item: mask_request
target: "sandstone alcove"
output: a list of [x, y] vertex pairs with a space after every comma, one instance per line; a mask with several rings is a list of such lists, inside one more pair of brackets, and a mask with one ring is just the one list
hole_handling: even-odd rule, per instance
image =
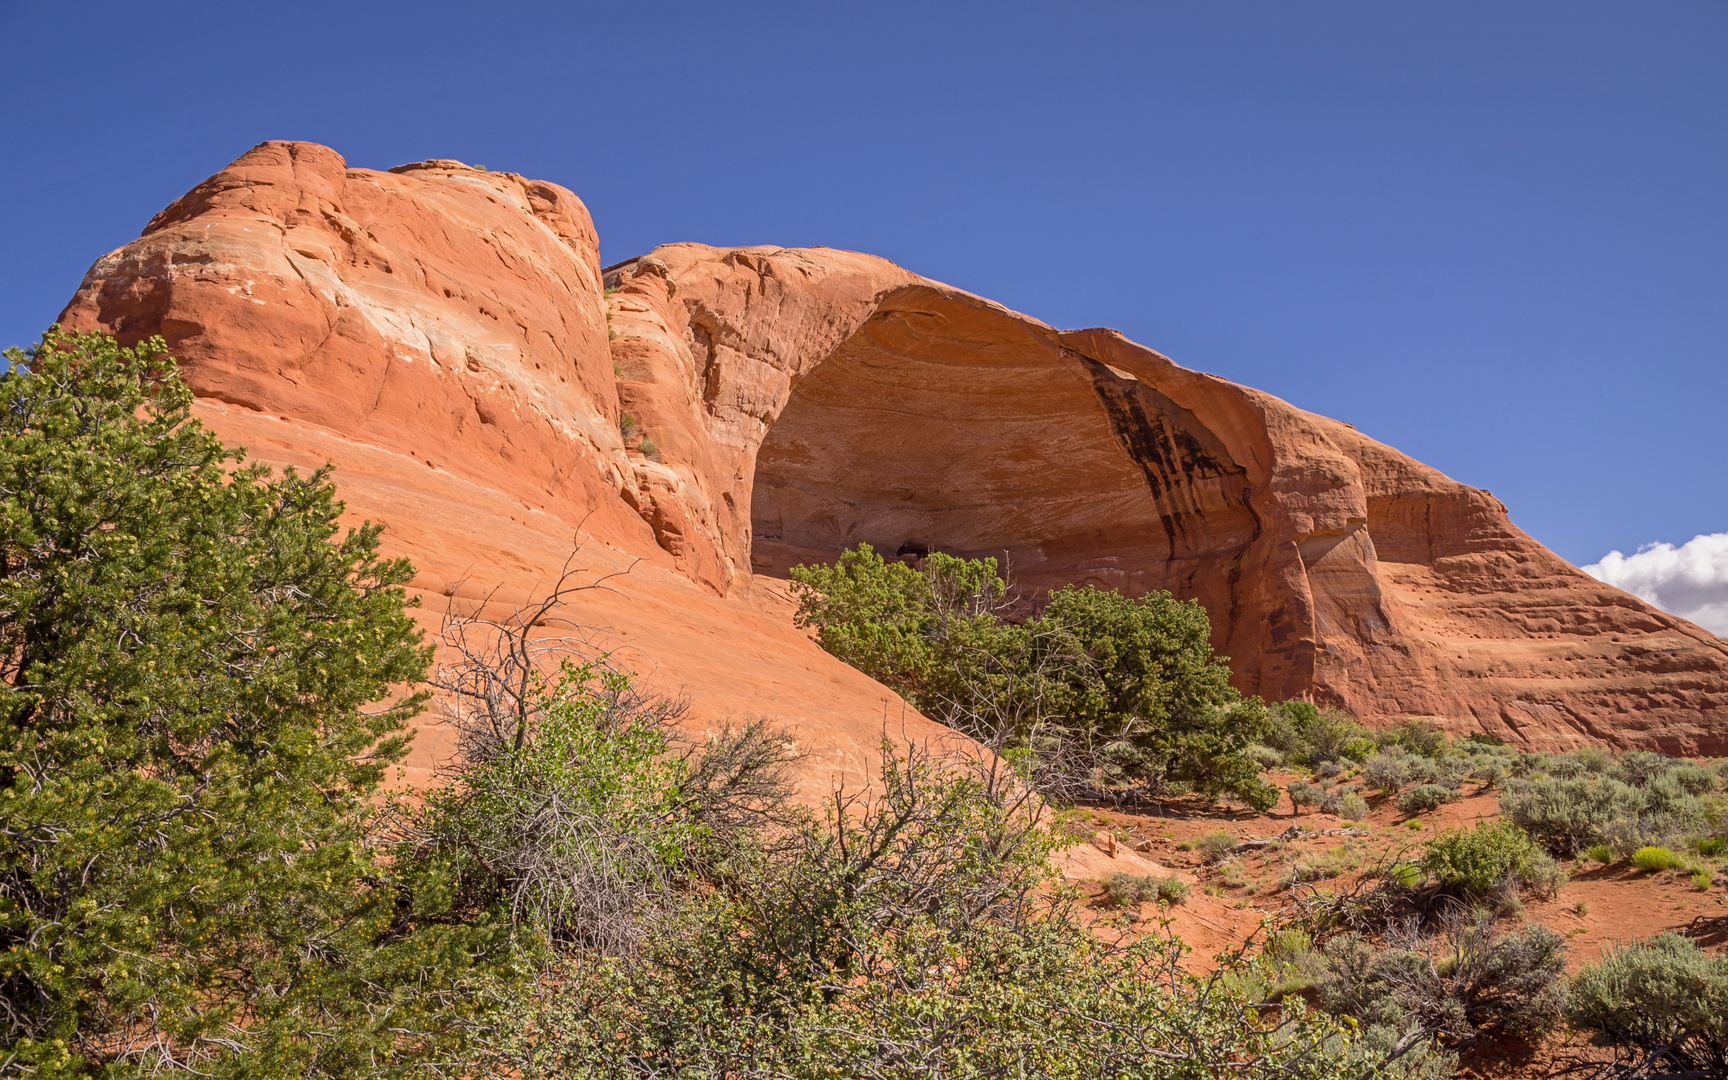
[[782, 577], [794, 563], [827, 559], [863, 540], [889, 556], [933, 550], [1004, 560], [1021, 586], [1035, 592], [1074, 581], [1134, 594], [1165, 587], [1228, 612], [1235, 597], [1206, 594], [1237, 576], [1230, 571], [1259, 532], [1245, 471], [1198, 419], [1139, 378], [1063, 346], [1053, 331], [971, 297], [919, 286], [896, 289], [832, 354], [798, 378], [758, 451], [752, 495], [752, 564], [754, 571]]

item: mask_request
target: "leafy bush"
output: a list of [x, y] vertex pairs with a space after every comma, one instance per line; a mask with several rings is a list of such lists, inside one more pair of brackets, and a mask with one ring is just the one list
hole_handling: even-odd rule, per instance
[[1549, 855], [1545, 851], [1538, 849], [1523, 872], [1523, 882], [1526, 887], [1543, 897], [1552, 898], [1570, 879], [1569, 874]]
[[665, 701], [636, 692], [629, 674], [602, 665], [566, 660], [550, 681], [531, 674], [532, 708], [519, 736], [492, 742], [464, 739], [464, 752], [445, 772], [443, 784], [427, 796], [423, 841], [453, 861], [458, 892], [480, 907], [488, 897], [507, 896], [512, 922], [534, 940], [606, 954], [625, 954], [639, 945], [645, 921], [664, 903], [674, 877], [688, 872], [739, 815], [761, 814], [784, 796], [785, 745], [761, 724], [724, 729], [695, 753], [673, 755], [667, 726], [679, 710]]
[[1708, 837], [1698, 840], [1696, 844], [1696, 849], [1701, 856], [1714, 858], [1721, 855], [1728, 850], [1728, 838], [1719, 837]]
[[1358, 763], [1364, 762], [1377, 750], [1373, 739], [1365, 736], [1356, 736], [1344, 740], [1339, 749], [1340, 756], [1348, 760]]
[[1317, 768], [1341, 760], [1360, 760], [1373, 750], [1373, 742], [1367, 729], [1351, 717], [1331, 709], [1323, 710], [1308, 701], [1288, 701], [1270, 709], [1267, 742], [1291, 761]]
[[1340, 802], [1339, 815], [1347, 820], [1360, 821], [1367, 817], [1369, 813], [1369, 807], [1365, 799], [1354, 793], [1350, 793], [1343, 796]]
[[1648, 846], [1636, 850], [1629, 860], [1634, 867], [1647, 873], [1653, 873], [1680, 868], [1682, 860], [1675, 853], [1664, 847]]
[[395, 845], [384, 776], [407, 752], [406, 723], [425, 699], [395, 689], [422, 680], [428, 661], [402, 588], [414, 573], [406, 561], [380, 558], [377, 525], [341, 530], [342, 508], [323, 469], [306, 476], [246, 464], [191, 417], [193, 400], [158, 338], [124, 349], [104, 335], [52, 332], [0, 377], [0, 664], [0, 1007], [0, 1070], [12, 1075], [141, 1075], [183, 1071], [220, 1075], [353, 1075], [388, 1057], [404, 1072], [460, 1049], [485, 1003], [473, 981], [510, 970], [501, 928], [484, 913], [470, 926], [452, 912], [447, 866]]
[[1377, 744], [1383, 749], [1390, 746], [1398, 746], [1412, 755], [1429, 758], [1435, 758], [1443, 754], [1447, 747], [1447, 738], [1428, 721], [1412, 720], [1399, 725], [1381, 730], [1375, 737]]
[[1539, 849], [1523, 831], [1510, 822], [1484, 823], [1472, 829], [1458, 829], [1441, 834], [1429, 843], [1423, 862], [1424, 867], [1444, 882], [1479, 896], [1486, 895], [1491, 888], [1508, 878], [1522, 880]]
[[1676, 785], [1688, 794], [1699, 795], [1714, 792], [1719, 785], [1719, 778], [1714, 772], [1704, 766], [1689, 762], [1682, 762], [1669, 770]]
[[1619, 946], [1578, 974], [1571, 985], [1566, 1015], [1572, 1025], [1633, 1056], [1624, 1075], [1721, 1075], [1728, 1070], [1728, 958], [1708, 956], [1696, 943], [1672, 933]]
[[1615, 852], [1608, 844], [1595, 844], [1584, 850], [1583, 855], [1601, 864], [1606, 865], [1612, 863], [1615, 859]]
[[993, 559], [965, 560], [931, 552], [921, 569], [885, 560], [867, 545], [859, 545], [830, 566], [802, 566], [792, 569], [800, 626], [815, 626], [822, 647], [904, 694], [924, 712], [999, 749], [1018, 751], [1030, 777], [1056, 794], [1159, 792], [1183, 785], [1210, 796], [1230, 792], [1262, 811], [1276, 802], [1277, 790], [1259, 779], [1261, 767], [1246, 751], [1265, 731], [1265, 711], [1257, 699], [1244, 700], [1229, 684], [1230, 670], [1210, 647], [1210, 627], [1203, 607], [1157, 592], [1136, 600], [1088, 587], [1055, 590], [1039, 617], [1014, 625], [1000, 616], [1007, 587]]
[[1437, 784], [1427, 783], [1417, 786], [1401, 794], [1396, 801], [1398, 809], [1407, 814], [1417, 814], [1430, 812], [1445, 804], [1458, 800], [1460, 797], [1457, 791]]
[[639, 452], [649, 459], [658, 460], [660, 452], [658, 445], [651, 437], [645, 436], [638, 442], [638, 448]]

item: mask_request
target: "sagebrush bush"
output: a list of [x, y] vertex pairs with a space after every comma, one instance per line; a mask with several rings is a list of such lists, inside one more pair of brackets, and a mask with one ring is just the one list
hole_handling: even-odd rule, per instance
[[1237, 838], [1231, 833], [1220, 830], [1207, 833], [1195, 843], [1195, 849], [1204, 855], [1209, 862], [1217, 862], [1237, 843]]
[[1393, 755], [1383, 751], [1368, 758], [1363, 765], [1362, 774], [1363, 781], [1370, 787], [1388, 794], [1397, 792], [1409, 781], [1409, 772], [1404, 755]]
[[1565, 1018], [1576, 1028], [1592, 1033], [1598, 1042], [1614, 1045], [1635, 1055], [1633, 1075], [1678, 1074], [1715, 1077], [1728, 1072], [1728, 957], [1712, 957], [1691, 940], [1672, 933], [1617, 946], [1596, 963], [1585, 967], [1571, 983]]
[[1344, 758], [1359, 764], [1367, 760], [1376, 751], [1376, 746], [1372, 738], [1365, 736], [1355, 736], [1345, 740], [1339, 748], [1340, 755]]
[[1344, 795], [1340, 801], [1339, 815], [1347, 820], [1360, 821], [1367, 817], [1369, 813], [1369, 806], [1365, 799], [1353, 792]]
[[1446, 923], [1438, 934], [1396, 927], [1379, 943], [1350, 932], [1329, 939], [1311, 960], [1319, 1008], [1334, 1015], [1355, 1017], [1364, 1025], [1417, 1030], [1455, 1045], [1469, 1044], [1486, 1031], [1532, 1040], [1553, 1029], [1561, 1017], [1566, 944], [1556, 932], [1533, 924], [1507, 934], [1498, 934], [1490, 917], [1475, 921]]
[[1605, 842], [1610, 833], [1620, 834], [1644, 812], [1645, 800], [1636, 788], [1611, 778], [1577, 776], [1568, 778], [1539, 774], [1510, 784], [1501, 793], [1499, 801], [1502, 815], [1519, 825], [1550, 852], [1568, 857], [1587, 847]]
[[1287, 761], [1316, 769], [1343, 761], [1359, 761], [1372, 751], [1374, 745], [1369, 730], [1353, 718], [1337, 710], [1320, 708], [1309, 702], [1289, 701], [1273, 707], [1269, 712], [1269, 727], [1265, 741], [1284, 756]]
[[[1694, 837], [1712, 832], [1713, 824], [1728, 815], [1728, 802], [1716, 793], [1696, 794], [1688, 789], [1680, 762], [1649, 755], [1674, 767], [1659, 768], [1649, 760], [1639, 759], [1629, 768], [1612, 767], [1605, 772], [1592, 772], [1580, 766], [1565, 777], [1536, 772], [1509, 783], [1500, 794], [1501, 813], [1521, 826], [1549, 851], [1567, 857], [1597, 845], [1606, 845], [1622, 856], [1644, 846], [1686, 847]], [[1641, 777], [1645, 786], [1636, 786], [1607, 773]], [[1570, 754], [1554, 757], [1556, 763], [1569, 758], [1577, 764]]]
[[1399, 810], [1407, 814], [1417, 814], [1430, 812], [1450, 802], [1457, 801], [1460, 797], [1456, 790], [1433, 783], [1423, 783], [1405, 792], [1398, 797], [1396, 804]]
[[1305, 809], [1313, 809], [1320, 806], [1326, 795], [1325, 791], [1316, 785], [1303, 781], [1295, 781], [1287, 786], [1287, 791], [1293, 806], [1293, 812], [1299, 812]]
[[1273, 748], [1257, 742], [1246, 747], [1244, 751], [1247, 757], [1253, 761], [1263, 769], [1270, 769], [1282, 766], [1285, 762], [1284, 754]]
[[1127, 872], [1115, 872], [1104, 878], [1102, 884], [1106, 898], [1118, 906], [1130, 906], [1144, 902], [1155, 901], [1167, 904], [1183, 904], [1190, 892], [1190, 884], [1172, 876], [1139, 875]]

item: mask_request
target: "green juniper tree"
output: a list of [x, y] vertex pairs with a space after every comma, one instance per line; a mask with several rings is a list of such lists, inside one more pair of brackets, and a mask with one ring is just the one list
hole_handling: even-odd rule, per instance
[[158, 338], [125, 349], [106, 336], [52, 331], [0, 377], [0, 963], [0, 1076], [123, 1076], [185, 1071], [214, 1076], [363, 1076], [434, 1068], [464, 1041], [479, 998], [457, 991], [502, 955], [503, 935], [487, 921], [454, 917], [448, 872], [385, 846], [383, 780], [407, 749], [406, 722], [422, 705], [421, 695], [392, 696], [392, 688], [422, 680], [430, 656], [405, 608], [409, 564], [379, 557], [377, 525], [343, 531], [328, 472], [275, 474], [224, 447], [190, 415], [192, 399]]

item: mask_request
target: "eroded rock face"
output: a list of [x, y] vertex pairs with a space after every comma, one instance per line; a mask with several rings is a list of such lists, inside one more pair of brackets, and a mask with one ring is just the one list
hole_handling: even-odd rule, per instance
[[935, 550], [1003, 558], [1030, 594], [1068, 582], [1201, 599], [1245, 692], [1338, 704], [1374, 722], [1419, 716], [1541, 747], [1591, 740], [1685, 752], [1728, 753], [1728, 645], [1574, 569], [1512, 526], [1501, 504], [1335, 422], [1173, 362], [1106, 329], [1065, 332], [870, 256], [831, 250], [668, 245], [602, 273], [590, 218], [575, 196], [556, 185], [434, 161], [382, 173], [348, 169], [333, 151], [308, 144], [265, 143], [164, 211], [140, 239], [97, 262], [62, 319], [74, 326], [167, 337], [216, 430], [274, 462], [333, 460], [351, 508], [391, 523], [391, 542], [416, 560], [429, 595], [502, 583], [526, 593], [555, 574], [579, 524], [597, 573], [637, 566], [591, 600], [593, 617], [688, 689], [700, 723], [762, 712], [794, 724], [834, 774], [859, 775], [885, 719], [933, 732], [879, 687], [824, 655], [791, 627], [784, 569], [865, 540], [890, 553]]

